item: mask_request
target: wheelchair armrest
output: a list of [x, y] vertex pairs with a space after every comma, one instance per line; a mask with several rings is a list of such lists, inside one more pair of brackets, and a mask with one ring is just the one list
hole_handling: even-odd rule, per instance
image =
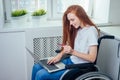
[[62, 51], [58, 49], [54, 51], [57, 53], [60, 53]]
[[82, 69], [91, 68], [95, 67], [95, 64], [93, 63], [84, 63], [80, 64], [76, 64], [66, 65], [65, 68], [68, 69], [73, 69], [78, 68]]

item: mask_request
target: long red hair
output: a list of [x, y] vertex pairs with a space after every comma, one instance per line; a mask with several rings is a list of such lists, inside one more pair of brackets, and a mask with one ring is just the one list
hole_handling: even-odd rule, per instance
[[71, 25], [70, 24], [69, 19], [68, 21], [67, 15], [68, 13], [73, 12], [79, 19], [83, 24], [84, 25], [86, 26], [87, 25], [93, 26], [99, 31], [95, 24], [92, 22], [88, 16], [83, 8], [79, 5], [71, 5], [71, 7], [70, 5], [64, 13], [63, 18], [63, 44], [69, 44], [74, 50], [74, 42], [77, 32], [79, 28], [77, 29], [76, 29]]

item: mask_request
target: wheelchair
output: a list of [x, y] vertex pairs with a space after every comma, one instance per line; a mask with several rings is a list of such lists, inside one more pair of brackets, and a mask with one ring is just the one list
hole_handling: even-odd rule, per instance
[[[96, 63], [97, 61], [97, 57], [94, 63], [86, 63], [78, 64], [66, 65], [66, 67], [64, 68], [69, 69], [61, 76], [60, 80], [113, 80], [111, 77], [104, 73], [102, 73]], [[98, 50], [97, 54], [99, 51], [100, 44], [103, 39], [114, 39], [115, 37], [111, 35], [103, 35], [105, 36], [101, 36], [98, 40]], [[59, 50], [54, 51], [57, 53], [58, 53], [61, 51]], [[68, 58], [70, 55], [67, 55]], [[67, 57], [65, 55], [65, 57], [63, 59]], [[97, 56], [98, 58], [98, 53]]]

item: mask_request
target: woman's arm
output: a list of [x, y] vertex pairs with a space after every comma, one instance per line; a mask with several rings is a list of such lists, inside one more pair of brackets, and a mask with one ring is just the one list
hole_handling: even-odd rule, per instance
[[64, 52], [67, 54], [71, 54], [78, 57], [88, 61], [90, 62], [94, 62], [96, 60], [97, 50], [97, 45], [92, 45], [91, 47], [90, 45], [89, 52], [88, 54], [78, 52], [75, 50], [74, 50], [69, 46], [64, 46]]
[[93, 62], [96, 60], [97, 50], [97, 45], [92, 45], [91, 47], [90, 45], [89, 52], [88, 54], [78, 52], [74, 50], [73, 49], [71, 54], [73, 55], [81, 58], [88, 61]]

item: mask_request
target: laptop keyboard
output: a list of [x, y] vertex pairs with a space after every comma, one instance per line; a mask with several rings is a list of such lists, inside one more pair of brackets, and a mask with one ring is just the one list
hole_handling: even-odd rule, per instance
[[59, 69], [58, 68], [57, 66], [53, 64], [49, 65], [47, 63], [48, 59], [43, 59], [45, 60], [40, 60], [39, 63], [47, 67], [48, 69], [49, 67], [49, 70]]

